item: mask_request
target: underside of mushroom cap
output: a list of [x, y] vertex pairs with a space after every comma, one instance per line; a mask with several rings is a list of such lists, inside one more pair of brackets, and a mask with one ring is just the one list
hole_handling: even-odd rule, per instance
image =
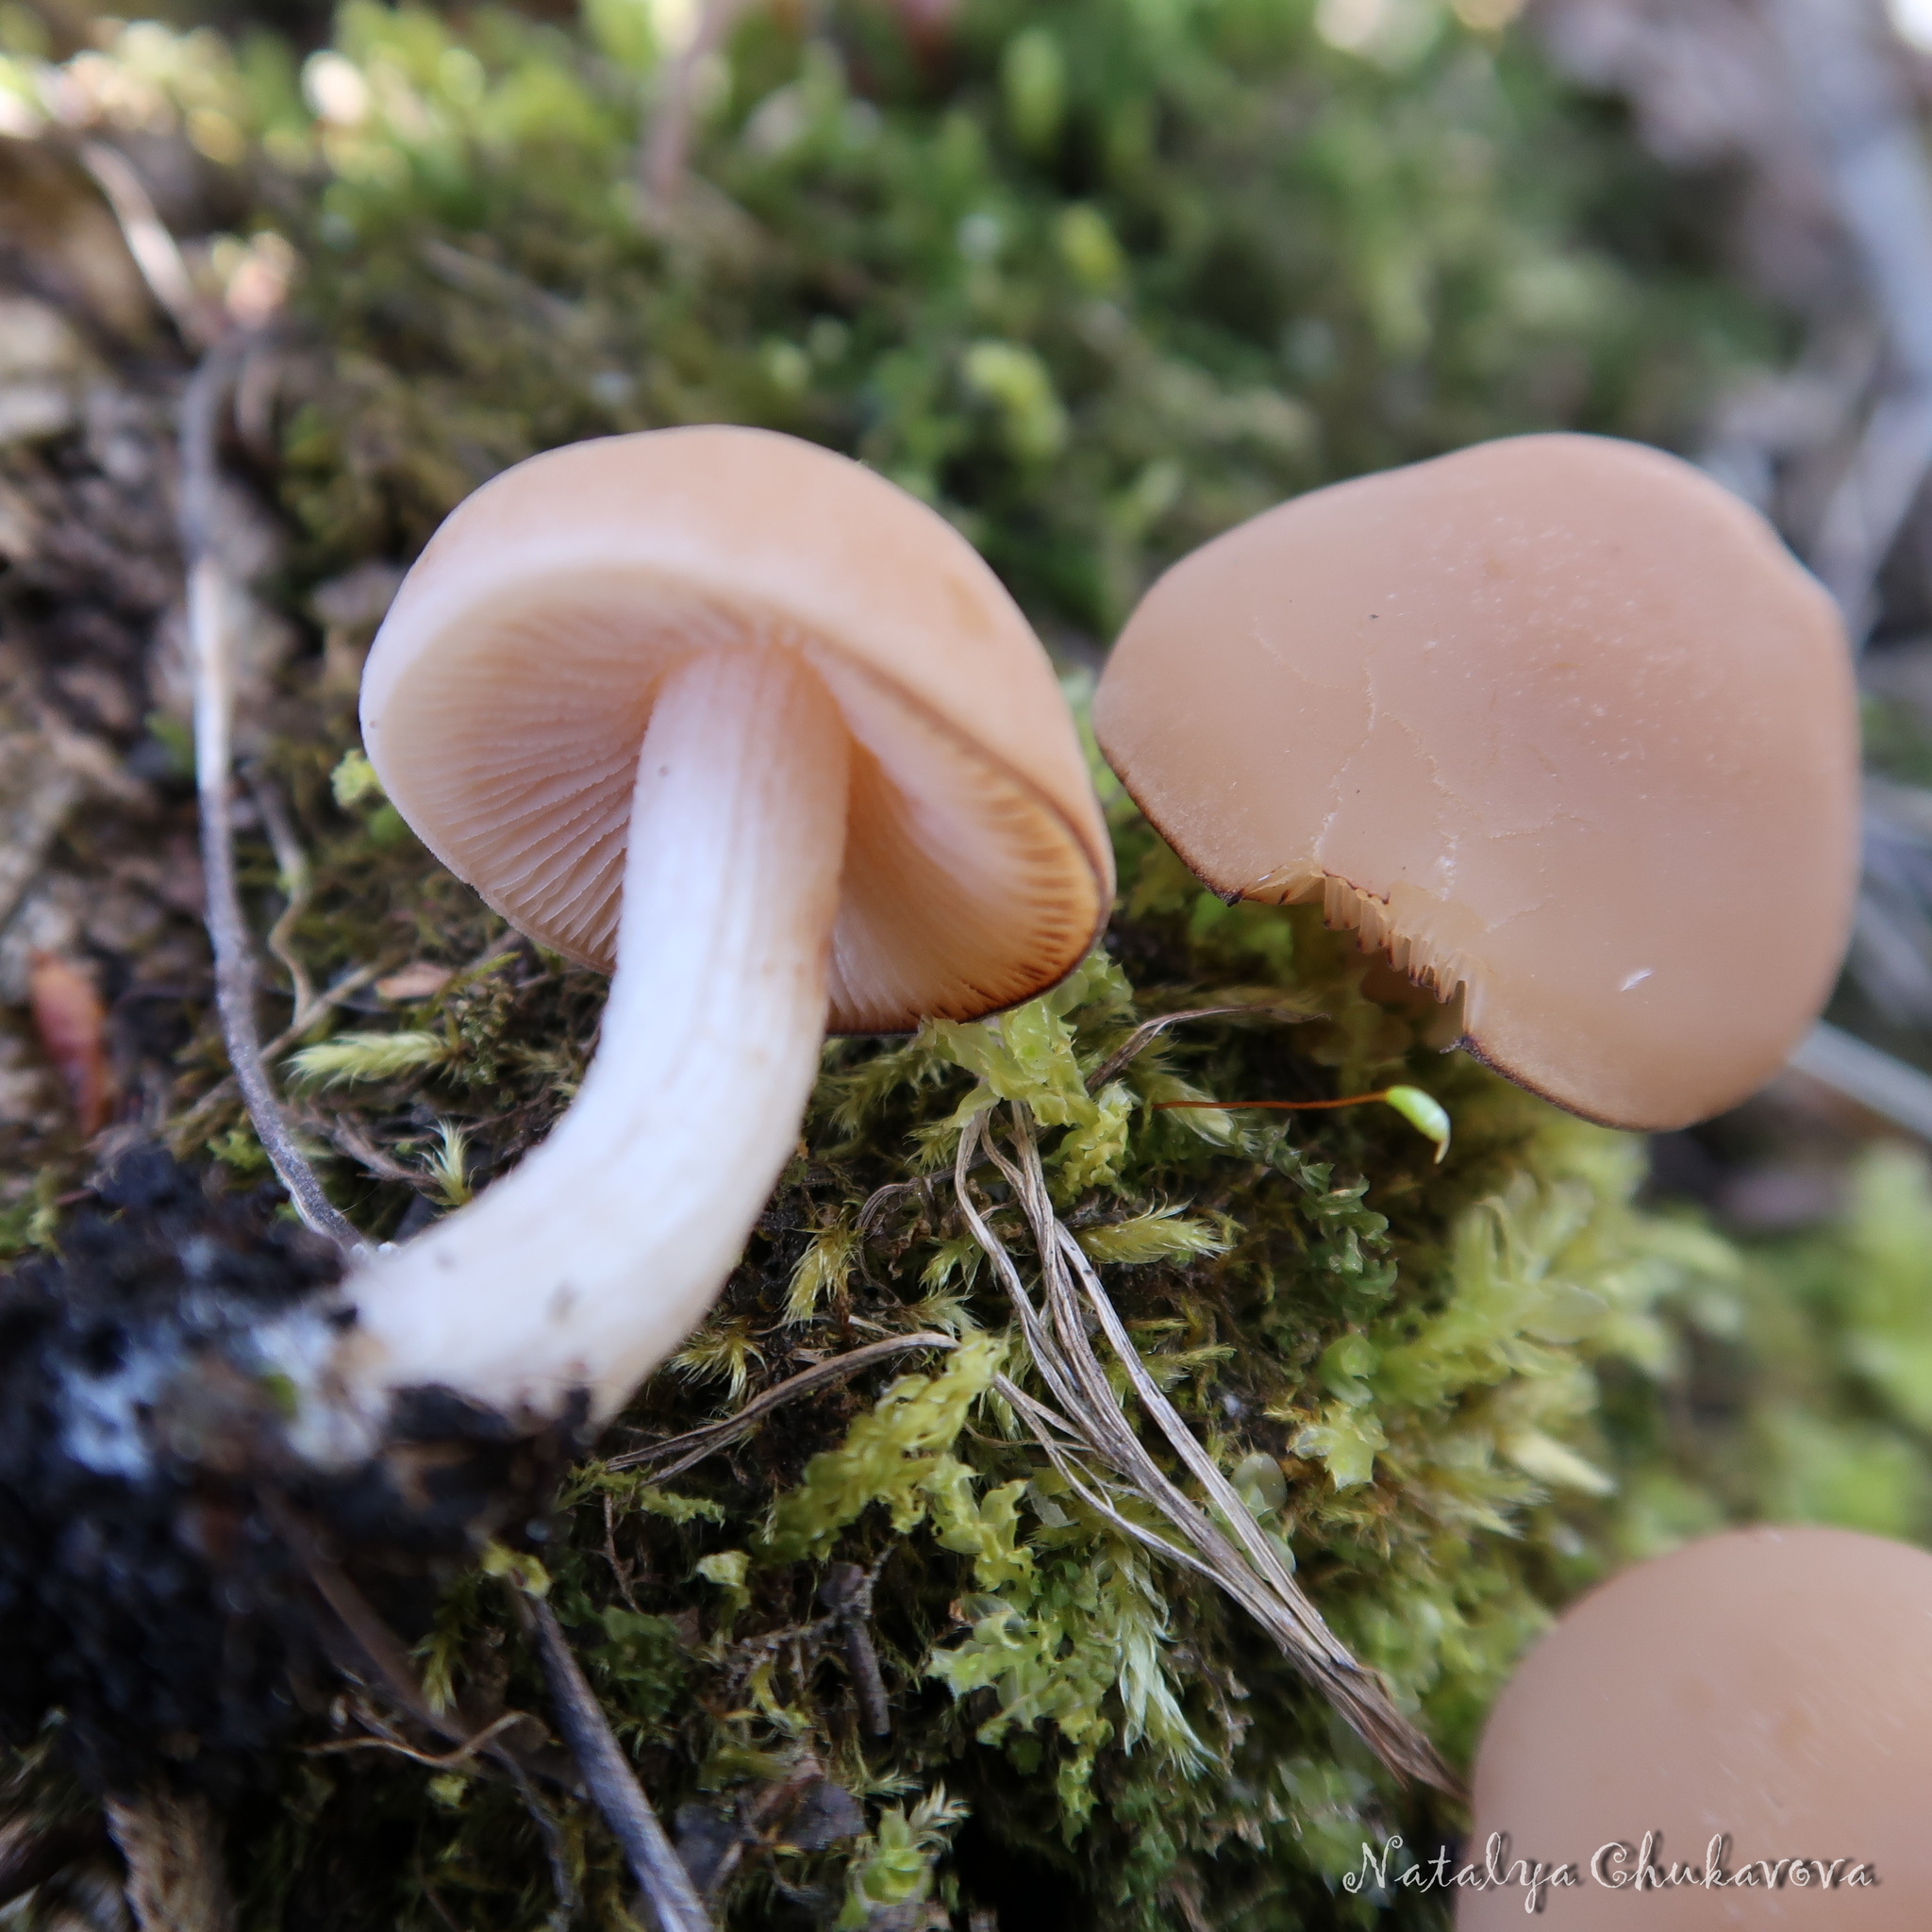
[[847, 856], [831, 963], [831, 1024], [837, 1031], [897, 1031], [925, 1015], [968, 1018], [1028, 998], [1077, 964], [1104, 922], [1112, 892], [1111, 854], [1073, 724], [1043, 649], [991, 572], [942, 518], [862, 466], [794, 438], [707, 425], [579, 443], [520, 463], [458, 507], [409, 575], [376, 640], [363, 681], [362, 725], [367, 751], [396, 807], [439, 858], [523, 931], [581, 963], [611, 969], [636, 760], [656, 695], [672, 667], [691, 653], [744, 642], [805, 657], [838, 703], [854, 740]]
[[1197, 874], [1224, 895], [1315, 901], [1440, 996], [1463, 992], [1465, 1044], [1515, 1080], [1590, 1118], [1639, 1129], [1677, 1126], [1734, 1105], [1776, 1071], [1824, 1001], [1845, 943], [1856, 880], [1857, 734], [1850, 656], [1833, 606], [1755, 513], [1686, 463], [1634, 444], [1563, 434], [1510, 440], [1322, 491], [1267, 512], [1192, 554], [1155, 584], [1119, 640], [1094, 704], [1101, 744], [1139, 804]]

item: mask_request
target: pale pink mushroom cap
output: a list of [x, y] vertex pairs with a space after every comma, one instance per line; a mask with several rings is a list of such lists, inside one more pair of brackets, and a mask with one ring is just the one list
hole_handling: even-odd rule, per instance
[[802, 441], [754, 429], [707, 425], [579, 443], [526, 460], [479, 490], [451, 513], [409, 575], [375, 641], [361, 688], [363, 741], [392, 802], [439, 858], [521, 929], [575, 960], [611, 969], [629, 813], [644, 727], [668, 669], [691, 653], [744, 641], [798, 653], [834, 696], [854, 741], [845, 866], [830, 970], [831, 1025], [839, 1031], [903, 1030], [925, 1015], [970, 1018], [1029, 997], [1077, 964], [1104, 921], [1112, 891], [1111, 854], [1070, 715], [1040, 642], [990, 569], [945, 520], [862, 466]]
[[1757, 514], [1689, 465], [1655, 450], [1603, 439], [1556, 434], [1507, 441], [1324, 490], [1268, 511], [1193, 553], [1155, 584], [1118, 641], [1093, 707], [1100, 741], [1135, 799], [1195, 873], [1223, 894], [1282, 902], [1310, 899], [1443, 998], [1463, 989], [1465, 1044], [1507, 1075], [1578, 1113], [1627, 1128], [1676, 1127], [1735, 1105], [1779, 1069], [1827, 997], [1847, 937], [1857, 876], [1858, 741], [1850, 653], [1833, 606]]
[[[1580, 1600], [1524, 1657], [1490, 1715], [1476, 1759], [1468, 1857], [1479, 1859], [1491, 1834], [1507, 1833], [1510, 1857], [1576, 1865], [1579, 1884], [1547, 1892], [1541, 1912], [1527, 1918], [1522, 1885], [1457, 1893], [1458, 1932], [1495, 1932], [1532, 1924], [1557, 1932], [1693, 1932], [1758, 1926], [1780, 1932], [1918, 1932], [1932, 1921], [1932, 1555], [1897, 1542], [1835, 1528], [1792, 1526], [1721, 1534], [1628, 1570]], [[1659, 1871], [1674, 1861], [1702, 1871], [1712, 1837], [1728, 1837], [1723, 1867], [1730, 1876], [1758, 1860], [1824, 1860], [1825, 1870], [1767, 1887], [1637, 1889], [1593, 1879], [1590, 1862], [1604, 1846], [1641, 1847], [1645, 1832], [1660, 1833]], [[1602, 1864], [1606, 1881], [1641, 1867], [1611, 1851]], [[1874, 1867], [1875, 1887], [1844, 1884], [1855, 1863]], [[1840, 1859], [1838, 1886], [1820, 1882]]]

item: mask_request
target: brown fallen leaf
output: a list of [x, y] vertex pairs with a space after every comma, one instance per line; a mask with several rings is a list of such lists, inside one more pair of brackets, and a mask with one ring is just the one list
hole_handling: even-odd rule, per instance
[[65, 1085], [80, 1133], [90, 1139], [108, 1123], [115, 1094], [106, 1043], [106, 1011], [91, 976], [64, 957], [37, 950], [31, 960], [29, 986], [30, 1009], [41, 1046]]

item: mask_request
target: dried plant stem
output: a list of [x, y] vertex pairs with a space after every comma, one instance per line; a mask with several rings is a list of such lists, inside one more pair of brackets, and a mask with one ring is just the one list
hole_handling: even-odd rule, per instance
[[731, 1416], [660, 1442], [608, 1457], [607, 1468], [616, 1472], [668, 1462], [658, 1474], [659, 1480], [669, 1480], [746, 1433], [774, 1409], [814, 1390], [905, 1351], [927, 1347], [950, 1350], [958, 1346], [953, 1338], [938, 1333], [923, 1332], [888, 1338], [815, 1364], [763, 1391]]
[[560, 1728], [602, 1816], [622, 1846], [662, 1932], [713, 1932], [712, 1922], [678, 1856], [644, 1795], [548, 1604], [537, 1598], [517, 1598], [533, 1629]]
[[179, 532], [188, 573], [188, 617], [194, 678], [194, 732], [208, 927], [214, 955], [216, 1001], [230, 1063], [258, 1140], [305, 1224], [352, 1256], [364, 1246], [358, 1230], [332, 1206], [289, 1129], [266, 1074], [255, 1011], [256, 962], [236, 884], [232, 829], [232, 615], [238, 597], [213, 544], [217, 427], [245, 345], [232, 338], [209, 353], [190, 381], [181, 406]]
[[[961, 1138], [954, 1173], [962, 1212], [1010, 1296], [1037, 1369], [1060, 1408], [1058, 1415], [1021, 1395], [1022, 1411], [1044, 1446], [1043, 1424], [1087, 1444], [1141, 1503], [1151, 1507], [1179, 1539], [1179, 1549], [1101, 1498], [1103, 1514], [1138, 1541], [1210, 1577], [1260, 1624], [1394, 1773], [1456, 1793], [1457, 1783], [1426, 1740], [1396, 1707], [1380, 1679], [1360, 1665], [1326, 1626], [1242, 1502], [1149, 1373], [1091, 1265], [1056, 1214], [1026, 1116], [1014, 1108], [1013, 1137], [1018, 1159], [1008, 1158], [992, 1141], [984, 1115], [975, 1117]], [[1027, 1219], [1041, 1262], [1045, 1315], [1027, 1292], [1009, 1254], [973, 1200], [967, 1178], [981, 1143], [1006, 1178]], [[1087, 1332], [1090, 1314], [1125, 1374], [1138, 1400], [1206, 1494], [1208, 1507], [1188, 1495], [1158, 1465], [1124, 1411]], [[1047, 1451], [1072, 1480], [1072, 1457], [1064, 1440]], [[1082, 1500], [1095, 1500], [1090, 1484]]]
[[842, 1633], [855, 1700], [867, 1734], [882, 1738], [892, 1733], [890, 1701], [871, 1628], [874, 1594], [881, 1560], [869, 1569], [849, 1561], [830, 1564], [819, 1592], [819, 1601], [828, 1608]]
[[[361, 989], [384, 970], [379, 964], [356, 968], [316, 995], [308, 1008], [297, 1012], [293, 1020], [260, 1049], [263, 1064], [273, 1064], [322, 1017]], [[201, 1096], [188, 1111], [177, 1119], [169, 1131], [178, 1145], [190, 1139], [193, 1131], [229, 1097], [237, 1083], [231, 1072]]]
[[175, 239], [159, 216], [139, 173], [124, 154], [103, 141], [81, 142], [78, 156], [108, 204], [129, 253], [149, 291], [185, 342], [197, 348], [208, 340], [209, 318], [202, 312], [192, 276]]
[[663, 68], [661, 91], [654, 108], [640, 160], [640, 180], [647, 217], [662, 221], [682, 195], [692, 137], [696, 91], [706, 63], [717, 51], [756, 0], [705, 0], [688, 42]]
[[1166, 1029], [1187, 1022], [1237, 1016], [1273, 1019], [1291, 1024], [1314, 1017], [1310, 1012], [1290, 1006], [1248, 1003], [1187, 1009], [1155, 1017], [1136, 1027], [1120, 1047], [1089, 1075], [1084, 1083], [1089, 1091], [1095, 1091], [1120, 1073]]
[[526, 1713], [513, 1710], [505, 1713], [467, 1741], [441, 1755], [423, 1752], [392, 1736], [379, 1735], [345, 1740], [308, 1747], [308, 1756], [342, 1755], [364, 1750], [385, 1751], [440, 1772], [462, 1767], [509, 1729], [525, 1721]]
[[250, 774], [249, 785], [274, 851], [284, 899], [283, 908], [266, 936], [266, 948], [290, 975], [293, 1013], [298, 1019], [316, 1010], [317, 998], [310, 975], [292, 944], [293, 927], [310, 900], [313, 876], [280, 790], [263, 774]]
[[375, 1146], [347, 1115], [331, 1116], [323, 1131], [337, 1149], [379, 1178], [421, 1190], [423, 1178]]

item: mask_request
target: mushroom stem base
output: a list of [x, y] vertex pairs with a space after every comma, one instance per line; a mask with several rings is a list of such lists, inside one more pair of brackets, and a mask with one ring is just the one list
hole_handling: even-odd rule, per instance
[[834, 704], [803, 660], [780, 646], [702, 650], [674, 672], [659, 694], [641, 752], [630, 825], [618, 953], [597, 1055], [575, 1101], [546, 1141], [472, 1205], [350, 1279], [359, 1322], [343, 1353], [348, 1381], [365, 1401], [412, 1385], [441, 1384], [512, 1415], [553, 1418], [578, 1388], [608, 1416], [699, 1321], [720, 1290], [795, 1141], [825, 1031], [828, 958], [845, 842], [849, 738]]

